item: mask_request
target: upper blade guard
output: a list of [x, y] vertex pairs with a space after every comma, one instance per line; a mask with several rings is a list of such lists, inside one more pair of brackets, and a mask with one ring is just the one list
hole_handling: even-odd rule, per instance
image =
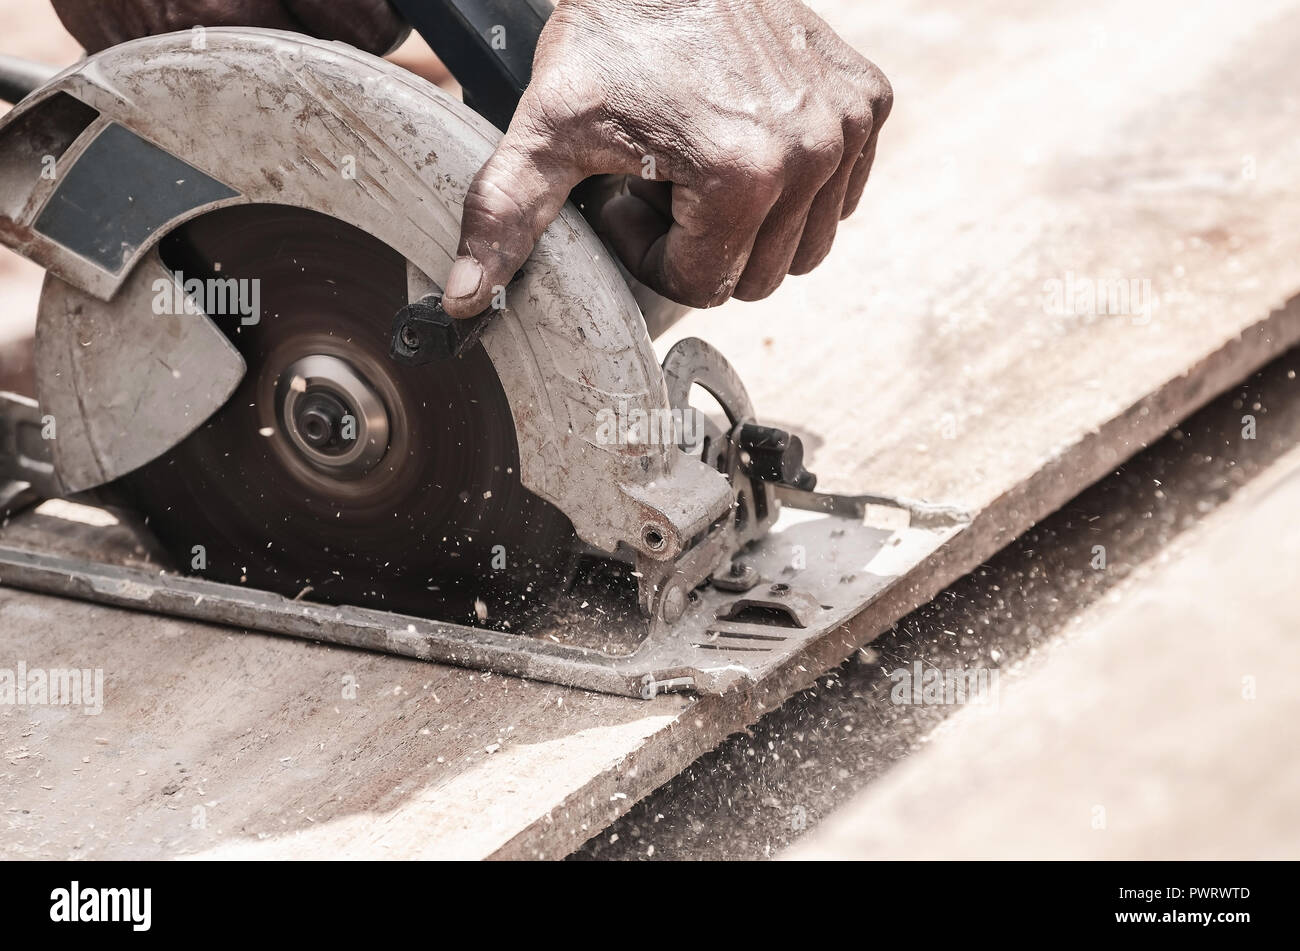
[[[106, 317], [127, 301], [120, 293], [163, 236], [196, 217], [233, 204], [285, 204], [323, 213], [365, 231], [400, 254], [437, 289], [444, 284], [457, 250], [463, 196], [500, 134], [469, 108], [405, 70], [341, 44], [268, 30], [207, 29], [198, 43], [190, 32], [133, 41], [86, 59], [28, 98], [0, 123], [0, 241], [46, 267], [67, 286], [109, 304]], [[481, 340], [508, 397], [519, 449], [521, 482], [567, 515], [581, 538], [607, 553], [624, 546], [652, 560], [670, 561], [688, 547], [692, 533], [727, 511], [732, 499], [725, 476], [682, 454], [675, 444], [608, 439], [608, 416], [671, 413], [665, 383], [634, 297], [608, 254], [576, 210], [568, 206], [546, 233]], [[54, 370], [39, 379], [42, 402], [66, 398], [67, 378]], [[130, 459], [80, 468], [74, 484], [118, 472]], [[43, 156], [52, 157], [56, 173], [42, 176]], [[52, 290], [46, 312], [63, 307]]]

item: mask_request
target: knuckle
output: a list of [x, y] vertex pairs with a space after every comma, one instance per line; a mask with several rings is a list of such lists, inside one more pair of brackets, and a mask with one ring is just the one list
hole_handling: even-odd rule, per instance
[[847, 151], [859, 152], [864, 148], [876, 124], [871, 105], [867, 101], [859, 100], [846, 108], [842, 123]]
[[736, 144], [728, 145], [714, 159], [709, 180], [713, 186], [711, 196], [729, 202], [734, 201], [738, 191], [747, 196], [752, 206], [766, 211], [782, 194], [786, 177], [786, 160], [782, 149], [764, 143], [749, 148]]
[[[845, 151], [845, 137], [838, 127], [822, 133], [806, 135], [798, 144], [799, 162], [805, 174], [814, 179], [819, 186], [830, 178], [840, 167]], [[826, 126], [833, 125], [828, 122]]]
[[785, 177], [785, 170], [783, 166], [769, 165], [763, 165], [755, 167], [747, 177], [746, 186], [754, 196], [756, 206], [769, 208], [779, 199], [783, 189]]
[[871, 112], [874, 124], [877, 128], [884, 122], [892, 111], [894, 99], [894, 93], [892, 85], [884, 73], [872, 64], [869, 64], [871, 68], [867, 89], [872, 108]]
[[464, 203], [464, 216], [473, 221], [475, 229], [495, 233], [512, 233], [526, 228], [529, 223], [523, 208], [513, 198], [510, 183], [500, 178], [492, 167], [486, 165], [472, 183], [465, 196]]
[[[270, 4], [257, 0], [198, 0], [203, 6], [223, 9], [231, 25], [275, 25], [278, 19], [273, 12], [278, 5], [288, 15], [302, 24], [306, 32], [329, 39], [338, 39], [375, 54], [382, 54], [391, 50], [409, 33], [409, 28], [385, 0], [355, 0], [347, 5], [322, 3], [317, 0], [281, 0], [281, 4]], [[204, 23], [217, 22], [205, 18]]]
[[892, 109], [893, 99], [892, 86], [882, 72], [871, 63], [864, 61], [864, 69], [857, 81], [846, 90], [848, 101], [843, 111], [843, 126], [846, 138], [853, 145], [865, 143], [873, 132], [883, 124]]

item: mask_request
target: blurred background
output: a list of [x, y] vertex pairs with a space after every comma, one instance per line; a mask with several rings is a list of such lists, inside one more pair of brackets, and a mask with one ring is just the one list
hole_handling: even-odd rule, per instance
[[[30, 337], [34, 330], [37, 304], [44, 272], [42, 268], [21, 258], [6, 248], [0, 248], [0, 388], [30, 393], [28, 349], [16, 343]], [[80, 45], [65, 31], [49, 3], [42, 0], [0, 0], [0, 32], [4, 52], [53, 65], [65, 66], [74, 62], [83, 54]], [[8, 105], [0, 104], [0, 111], [7, 111]]]

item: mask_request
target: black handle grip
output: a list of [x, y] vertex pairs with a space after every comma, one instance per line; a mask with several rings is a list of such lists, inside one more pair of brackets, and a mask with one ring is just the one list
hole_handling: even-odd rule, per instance
[[505, 130], [531, 77], [532, 64], [541, 32], [553, 8], [549, 0], [389, 0], [392, 4], [433, 49], [464, 89], [465, 101], [500, 129]]
[[0, 101], [16, 104], [28, 95], [57, 75], [59, 68], [7, 55], [0, 55]]

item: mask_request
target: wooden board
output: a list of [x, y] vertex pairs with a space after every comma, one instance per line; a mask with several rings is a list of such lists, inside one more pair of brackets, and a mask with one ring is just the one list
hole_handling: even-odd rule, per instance
[[962, 711], [913, 756], [831, 817], [788, 853], [792, 858], [869, 859], [1294, 859], [1300, 855], [1300, 815], [1294, 806], [1300, 771], [1294, 748], [1300, 696], [1292, 687], [1300, 673], [1300, 601], [1293, 595], [1300, 549], [1300, 450], [1293, 449], [1164, 554], [1127, 579], [1115, 595], [1076, 615], [1069, 636], [1048, 648], [1031, 675], [1000, 685], [992, 705]]
[[[4, 590], [0, 595], [4, 655], [37, 666], [102, 666], [108, 700], [98, 718], [35, 707], [0, 711], [0, 849], [22, 856], [256, 855], [561, 857], [733, 730], [739, 729], [945, 586], [1205, 400], [1300, 338], [1300, 306], [1284, 306], [1299, 289], [1300, 153], [1290, 59], [1300, 32], [1297, 4], [1101, 3], [1078, 9], [1018, 2], [815, 5], [894, 79], [897, 101], [863, 210], [846, 224], [835, 253], [815, 276], [790, 282], [772, 301], [693, 316], [675, 332], [705, 335], [735, 361], [764, 418], [806, 433], [826, 488], [885, 492], [955, 504], [978, 516], [939, 556], [917, 568], [832, 641], [752, 690], [718, 699], [631, 701], [72, 604]], [[1111, 281], [1148, 281], [1160, 307], [1115, 316], [1052, 312], [1048, 282]]]

